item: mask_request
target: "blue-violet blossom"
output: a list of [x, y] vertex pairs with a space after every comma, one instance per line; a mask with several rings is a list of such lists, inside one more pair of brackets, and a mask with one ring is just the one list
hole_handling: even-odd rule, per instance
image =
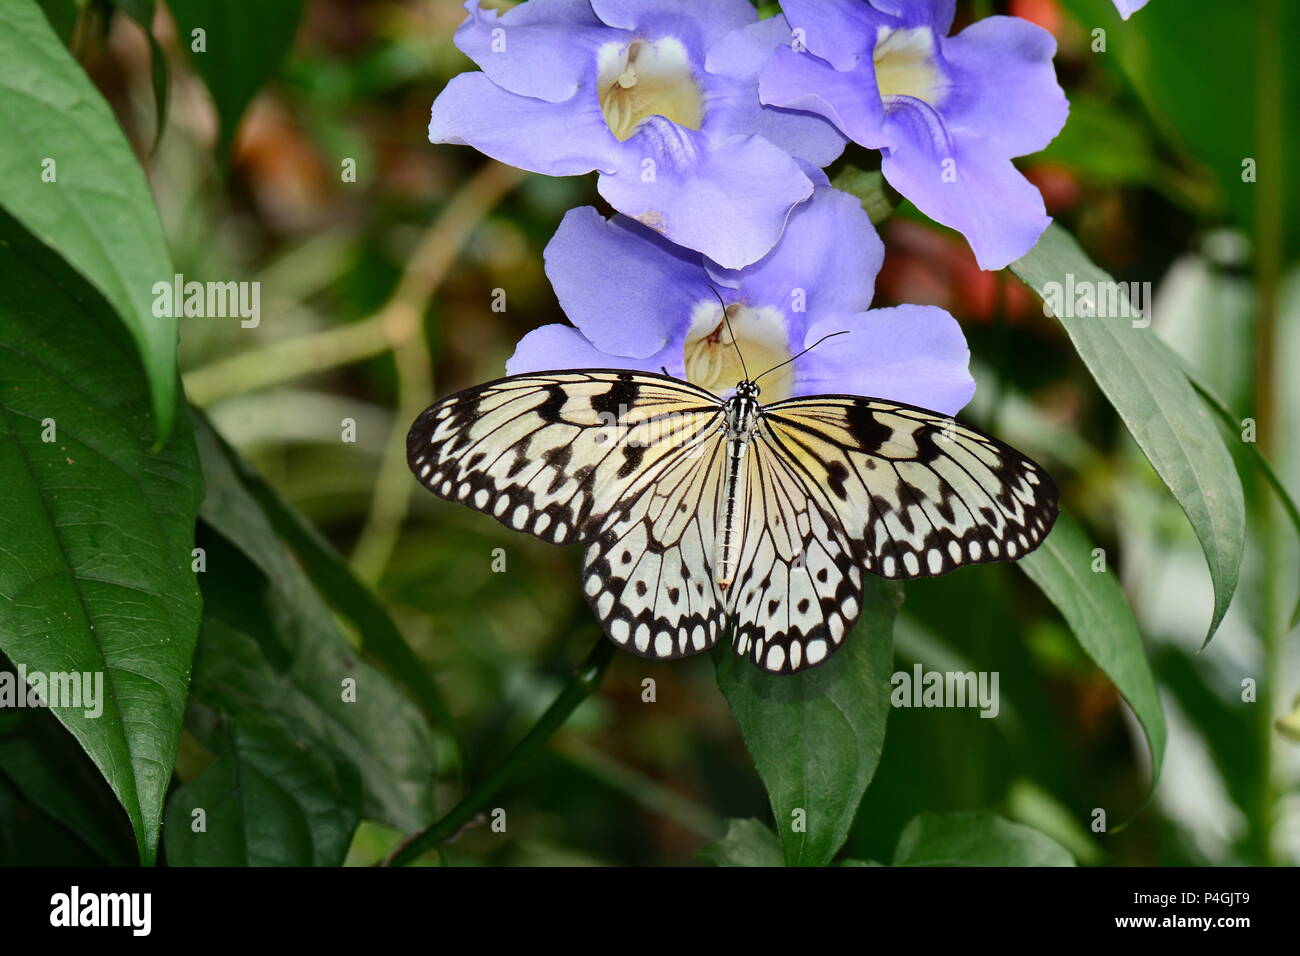
[[1132, 14], [1139, 10], [1147, 4], [1150, 0], [1114, 0], [1114, 4], [1123, 19], [1127, 20]]
[[624, 368], [657, 372], [661, 370], [725, 396], [745, 375], [722, 313], [723, 305], [750, 374], [754, 375], [787, 360], [828, 333], [850, 332], [831, 339], [761, 381], [763, 402], [810, 394], [858, 394], [893, 400], [953, 414], [967, 403], [974, 392], [967, 345], [958, 323], [940, 307], [908, 305], [868, 310], [885, 250], [858, 199], [821, 184], [808, 202], [795, 208], [781, 241], [766, 258], [742, 270], [725, 270], [621, 215], [606, 221], [592, 206], [570, 210], [544, 252], [546, 272], [573, 327], [553, 323], [526, 334], [507, 364], [508, 374], [574, 368]]
[[500, 15], [467, 0], [468, 20], [456, 31], [456, 44], [483, 70], [455, 76], [432, 106], [430, 141], [467, 144], [503, 162], [538, 173], [565, 177], [599, 170], [598, 191], [617, 210], [730, 268], [761, 259], [775, 244], [793, 207], [810, 196], [814, 185], [803, 165], [825, 167], [842, 152], [846, 140], [820, 116], [763, 106], [757, 97], [758, 75], [772, 51], [788, 39], [790, 29], [782, 16], [760, 21], [749, 0], [530, 0]]
[[956, 0], [785, 0], [783, 6], [792, 28], [791, 41], [777, 50], [761, 73], [760, 94], [763, 103], [810, 111], [826, 117], [852, 140], [882, 152], [882, 171], [888, 181], [928, 216], [965, 234], [982, 269], [1000, 269], [1030, 250], [1050, 221], [1038, 190], [1015, 168], [1010, 159], [1043, 149], [1063, 127], [1069, 109], [1051, 63], [1056, 43], [1047, 31], [1020, 18], [999, 16], [979, 20], [955, 36], [949, 36]]

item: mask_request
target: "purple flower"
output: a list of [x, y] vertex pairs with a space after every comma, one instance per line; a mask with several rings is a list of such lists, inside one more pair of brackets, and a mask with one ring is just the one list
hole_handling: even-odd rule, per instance
[[1122, 18], [1126, 20], [1134, 13], [1139, 10], [1147, 4], [1150, 0], [1114, 0], [1115, 5]]
[[851, 333], [830, 340], [762, 380], [763, 401], [770, 402], [795, 395], [858, 394], [904, 402], [951, 414], [963, 407], [975, 391], [968, 369], [969, 351], [958, 323], [942, 308], [908, 305], [869, 311], [876, 275], [883, 261], [883, 246], [858, 200], [827, 186], [817, 186], [812, 199], [794, 210], [779, 245], [762, 261], [740, 270], [725, 270], [620, 215], [607, 221], [591, 206], [569, 211], [545, 252], [546, 272], [572, 325], [547, 325], [524, 336], [507, 365], [508, 374], [574, 368], [625, 368], [670, 373], [725, 396], [745, 377], [722, 314], [721, 297], [750, 374], [757, 376], [832, 332]]
[[892, 185], [931, 218], [965, 234], [982, 269], [999, 269], [1029, 251], [1049, 222], [1040, 192], [1017, 171], [1010, 158], [1042, 150], [1062, 128], [1069, 108], [1051, 65], [1056, 43], [1044, 29], [1018, 18], [997, 16], [980, 20], [955, 36], [948, 36], [956, 0], [787, 0], [783, 5], [793, 29], [790, 43], [778, 49], [761, 74], [760, 93], [763, 103], [809, 111], [826, 117], [855, 142], [882, 152], [882, 172]]
[[479, 9], [479, 0], [467, 0], [468, 20], [456, 31], [456, 44], [483, 69], [454, 77], [434, 103], [429, 132], [431, 141], [470, 145], [503, 162], [546, 175], [567, 176], [599, 170], [598, 191], [615, 208], [675, 241], [732, 268], [757, 261], [777, 243], [792, 207], [810, 197], [814, 185], [800, 162], [819, 168], [836, 159], [846, 141], [829, 123], [813, 115], [763, 106], [757, 97], [758, 76], [770, 53], [789, 38], [789, 27], [781, 16], [760, 22], [748, 0], [530, 0], [501, 15]]

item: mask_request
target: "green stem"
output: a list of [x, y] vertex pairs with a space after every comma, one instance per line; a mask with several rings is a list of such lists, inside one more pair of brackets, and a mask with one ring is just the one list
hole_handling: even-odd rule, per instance
[[444, 816], [428, 828], [415, 836], [391, 855], [386, 864], [390, 866], [407, 865], [429, 850], [438, 846], [456, 834], [480, 812], [488, 802], [543, 746], [566, 721], [576, 708], [597, 689], [614, 655], [615, 645], [602, 635], [554, 702], [499, 766], [485, 777]]
[[706, 808], [662, 785], [647, 775], [584, 743], [576, 741], [565, 745], [562, 752], [574, 766], [614, 790], [624, 795], [649, 812], [673, 822], [706, 841], [711, 841], [722, 836], [726, 828], [725, 821]]
[[[1278, 417], [1275, 348], [1282, 252], [1282, 178], [1286, 173], [1281, 133], [1286, 121], [1282, 109], [1281, 51], [1282, 33], [1280, 0], [1261, 0], [1256, 48], [1256, 65], [1258, 150], [1256, 271], [1255, 404], [1259, 450], [1266, 459], [1277, 460]], [[1282, 542], [1273, 501], [1261, 477], [1258, 501], [1262, 555], [1260, 617], [1262, 671], [1258, 677], [1257, 742], [1260, 752], [1254, 847], [1257, 863], [1271, 865], [1276, 794], [1273, 777], [1273, 724], [1275, 705], [1274, 683], [1281, 677], [1280, 650], [1282, 639], [1279, 574], [1282, 557]]]

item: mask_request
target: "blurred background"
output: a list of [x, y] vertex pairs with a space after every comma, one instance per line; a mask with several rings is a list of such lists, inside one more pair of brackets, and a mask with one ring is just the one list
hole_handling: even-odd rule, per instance
[[[463, 147], [429, 145], [428, 108], [448, 78], [473, 66], [451, 43], [464, 10], [453, 0], [308, 0], [277, 72], [252, 97], [237, 127], [221, 117], [165, 9], [153, 25], [172, 79], [165, 132], [157, 144], [152, 47], [136, 21], [92, 0], [73, 23], [72, 49], [116, 111], [153, 183], [176, 268], [189, 280], [259, 280], [263, 321], [253, 330], [228, 320], [183, 319], [181, 355], [187, 393], [229, 441], [338, 547], [381, 598], [436, 679], [465, 738], [469, 777], [492, 765], [547, 705], [597, 634], [576, 584], [579, 549], [554, 549], [423, 492], [405, 468], [404, 432], [434, 397], [499, 376], [517, 340], [534, 326], [564, 320], [542, 270], [542, 250], [567, 208], [600, 202], [592, 178], [551, 179], [510, 171]], [[1162, 783], [1151, 805], [1126, 829], [1099, 837], [1087, 829], [1092, 807], [1110, 807], [1112, 824], [1138, 811], [1150, 773], [1143, 735], [1109, 681], [1085, 656], [1054, 609], [1015, 567], [991, 564], [908, 586], [896, 633], [898, 666], [1000, 671], [1003, 713], [988, 721], [967, 710], [894, 710], [882, 760], [845, 850], [852, 857], [888, 859], [903, 823], [921, 811], [991, 808], [1051, 834], [1083, 863], [1132, 865], [1300, 862], [1300, 724], [1295, 636], [1260, 623], [1286, 617], [1297, 585], [1295, 538], [1244, 455], [1239, 458], [1252, 526], [1240, 590], [1217, 638], [1197, 654], [1213, 604], [1205, 562], [1186, 520], [1091, 381], [1059, 326], [1011, 273], [981, 273], [963, 241], [902, 206], [880, 227], [888, 250], [875, 305], [928, 302], [951, 310], [969, 338], [978, 393], [964, 416], [1044, 462], [1126, 588], [1160, 684], [1171, 734]], [[1242, 179], [1243, 160], [1268, 147], [1292, 160], [1295, 130], [1260, 125], [1257, 4], [1157, 0], [1123, 24], [1107, 0], [962, 0], [957, 25], [998, 12], [1030, 18], [1057, 36], [1057, 72], [1071, 102], [1070, 123], [1047, 151], [1019, 163], [1094, 260], [1118, 279], [1154, 283], [1156, 327], [1240, 417], [1259, 416], [1260, 445], [1290, 489], [1300, 488], [1300, 381], [1284, 373], [1300, 360], [1296, 190]], [[460, 864], [684, 864], [727, 817], [767, 817], [767, 801], [706, 657], [660, 666], [619, 654], [605, 684], [510, 792], [510, 840], [471, 828], [446, 850]], [[393, 846], [396, 832], [364, 823], [348, 859], [369, 864]], [[851, 150], [837, 167], [873, 168], [873, 155]], [[641, 702], [641, 680], [657, 680], [657, 703]], [[1242, 702], [1242, 680], [1259, 681], [1259, 701]], [[1281, 95], [1300, 104], [1291, 65]], [[342, 419], [356, 420], [355, 443], [340, 440]], [[492, 311], [493, 289], [507, 290], [507, 311]], [[492, 572], [494, 549], [505, 549], [506, 573]], [[443, 806], [457, 782], [445, 767]]]

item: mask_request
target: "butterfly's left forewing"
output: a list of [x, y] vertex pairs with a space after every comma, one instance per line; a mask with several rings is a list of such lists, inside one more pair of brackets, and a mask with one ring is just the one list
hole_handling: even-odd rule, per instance
[[617, 507], [631, 501], [677, 459], [716, 434], [721, 403], [704, 390], [664, 377], [614, 369], [517, 375], [454, 394], [427, 408], [414, 423], [407, 438], [408, 465], [419, 480], [435, 494], [489, 514], [508, 526], [558, 544], [591, 541]]
[[408, 464], [419, 479], [435, 493], [492, 515], [509, 526], [556, 543], [586, 543], [582, 590], [608, 636], [625, 649], [649, 658], [674, 659], [710, 648], [726, 628], [725, 609], [714, 580], [715, 488], [719, 481], [721, 401], [686, 382], [616, 369], [517, 375], [451, 396], [423, 412], [408, 436]]

